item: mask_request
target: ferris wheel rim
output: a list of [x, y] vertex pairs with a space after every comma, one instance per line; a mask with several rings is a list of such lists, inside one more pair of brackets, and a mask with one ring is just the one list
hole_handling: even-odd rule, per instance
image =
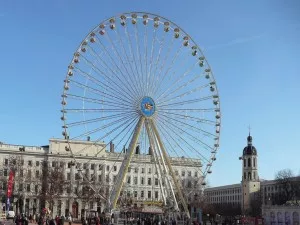
[[[175, 27], [170, 29], [179, 28], [180, 32], [187, 36], [201, 54], [204, 57], [203, 51], [201, 49], [191, 37], [188, 33], [187, 33], [179, 26], [175, 23], [169, 20], [164, 17], [154, 14], [145, 12], [127, 12], [129, 13], [124, 13], [114, 17], [111, 17], [103, 21], [96, 26], [85, 36], [83, 40], [79, 45], [75, 53], [76, 54], [80, 54], [80, 49], [83, 44], [90, 36], [94, 31], [98, 29], [100, 25], [109, 22], [113, 18], [117, 18], [123, 15], [141, 14], [154, 16], [162, 19], [169, 22], [171, 24]], [[214, 82], [214, 86], [215, 90], [214, 93], [216, 93], [218, 97], [218, 107], [217, 107], [220, 118], [218, 118], [219, 124], [219, 130], [215, 137], [219, 138], [215, 141], [215, 150], [216, 152], [219, 146], [220, 128], [221, 120], [220, 103], [220, 99], [218, 90], [216, 82], [212, 72], [211, 68], [205, 56], [204, 60], [205, 63], [210, 70], [210, 80]], [[144, 99], [148, 96], [146, 95], [141, 95], [134, 99], [134, 105], [131, 111], [141, 117], [142, 116], [148, 116], [142, 113], [137, 109], [135, 107], [136, 104], [139, 104], [140, 99]], [[68, 132], [68, 127], [64, 119], [64, 131], [66, 135], [66, 139], [68, 143], [70, 148], [70, 141], [73, 139], [69, 139]], [[207, 165], [205, 172], [203, 174], [204, 178], [210, 171], [211, 165]], [[155, 102], [156, 101], [152, 99], [155, 106], [157, 104], [157, 110], [161, 109], [161, 105]], [[62, 112], [64, 118], [66, 115], [66, 109], [64, 103]], [[156, 119], [156, 109], [151, 116], [153, 116], [153, 119]], [[73, 60], [74, 62], [74, 55], [69, 65], [70, 66], [74, 65]], [[68, 90], [64, 89], [63, 94], [64, 96], [67, 95]], [[75, 154], [73, 154], [71, 149], [72, 158], [73, 157], [75, 162], [76, 160]], [[67, 71], [65, 83], [67, 82], [69, 76]], [[93, 143], [94, 145], [98, 144], [98, 140]], [[160, 20], [159, 23], [164, 24]], [[166, 112], [170, 109], [165, 109]], [[183, 110], [182, 108], [177, 110]], [[214, 152], [212, 156], [214, 158]], [[118, 99], [121, 101], [123, 99]], [[109, 145], [107, 143], [105, 146]], [[150, 95], [149, 98], [152, 98]], [[178, 127], [175, 129], [179, 129]]]

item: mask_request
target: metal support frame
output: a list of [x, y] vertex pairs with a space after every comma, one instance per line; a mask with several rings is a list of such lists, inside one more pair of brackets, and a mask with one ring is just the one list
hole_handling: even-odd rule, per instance
[[154, 132], [158, 142], [160, 146], [160, 148], [163, 154], [164, 159], [165, 159], [171, 176], [172, 176], [175, 186], [177, 190], [178, 195], [183, 206], [186, 214], [188, 217], [189, 218], [190, 218], [190, 214], [186, 203], [181, 191], [180, 184], [177, 182], [175, 174], [173, 170], [169, 159], [165, 149], [162, 141], [161, 140], [160, 136], [154, 122], [151, 119], [150, 123], [152, 128]]
[[135, 151], [136, 146], [140, 133], [140, 132], [145, 120], [145, 116], [141, 116], [135, 128], [135, 130], [133, 136], [129, 145], [129, 149], [125, 156], [125, 158], [119, 173], [117, 181], [111, 193], [109, 201], [109, 207], [111, 210], [116, 208], [116, 204], [123, 186], [124, 182], [133, 154]]

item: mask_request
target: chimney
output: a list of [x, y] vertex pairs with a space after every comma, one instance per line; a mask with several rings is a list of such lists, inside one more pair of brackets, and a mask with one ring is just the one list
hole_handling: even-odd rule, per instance
[[110, 152], [113, 153], [114, 153], [114, 145], [111, 140], [110, 145]]

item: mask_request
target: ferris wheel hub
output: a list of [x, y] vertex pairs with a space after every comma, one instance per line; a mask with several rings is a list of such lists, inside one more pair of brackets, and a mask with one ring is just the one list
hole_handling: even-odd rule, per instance
[[151, 97], [146, 96], [142, 98], [140, 108], [141, 106], [141, 111], [142, 115], [146, 117], [150, 117], [153, 116], [156, 110], [155, 102], [154, 101]]

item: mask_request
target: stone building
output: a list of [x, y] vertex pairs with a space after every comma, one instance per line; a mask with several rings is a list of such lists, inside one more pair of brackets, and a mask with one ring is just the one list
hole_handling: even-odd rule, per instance
[[[113, 144], [107, 150], [104, 143], [95, 143], [91, 141], [72, 141], [70, 147], [65, 140], [59, 139], [50, 139], [48, 146], [39, 147], [35, 146], [28, 146], [5, 144], [0, 144], [0, 167], [3, 168], [0, 175], [2, 191], [3, 196], [6, 192], [8, 175], [14, 161], [18, 166], [14, 165], [15, 171], [15, 177], [12, 206], [16, 212], [24, 212], [28, 214], [39, 213], [42, 205], [41, 192], [43, 186], [41, 178], [45, 162], [49, 169], [58, 167], [63, 171], [64, 179], [61, 185], [65, 185], [59, 196], [53, 196], [53, 215], [66, 215], [71, 214], [75, 218], [80, 218], [86, 211], [91, 210], [103, 212], [105, 205], [105, 201], [101, 198], [101, 194], [107, 195], [115, 181], [122, 164], [125, 154], [114, 152]], [[140, 154], [136, 152], [129, 167], [123, 190], [123, 197], [131, 200], [133, 205], [140, 206], [144, 202], [148, 205], [156, 205], [160, 203], [162, 199], [161, 193], [158, 181], [158, 175], [150, 154]], [[175, 174], [182, 183], [187, 199], [192, 200], [193, 196], [200, 191], [201, 184], [200, 179], [201, 163], [199, 159], [190, 159], [179, 157], [181, 158], [170, 158]], [[85, 187], [96, 190], [90, 194], [84, 195]], [[76, 157], [73, 157], [68, 148], [71, 147], [73, 153], [76, 153]], [[104, 150], [99, 153], [99, 148], [105, 148]]]

